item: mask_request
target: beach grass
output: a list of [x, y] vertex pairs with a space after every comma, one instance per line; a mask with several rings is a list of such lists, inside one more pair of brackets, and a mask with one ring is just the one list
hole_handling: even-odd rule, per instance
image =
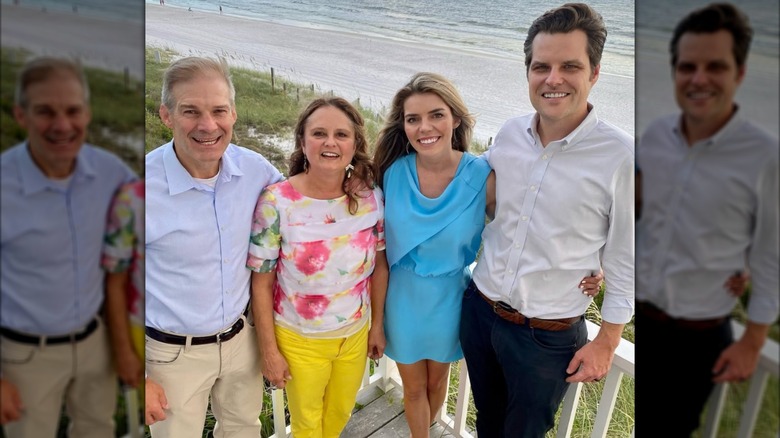
[[[124, 75], [123, 73], [88, 67], [83, 67], [89, 84], [92, 120], [88, 128], [87, 142], [111, 151], [127, 162], [139, 175], [143, 176], [143, 155], [139, 149], [144, 133], [143, 123], [144, 117], [142, 108], [143, 98], [143, 82]], [[3, 46], [0, 58], [0, 67], [2, 74], [0, 85], [0, 123], [2, 130], [0, 137], [0, 150], [4, 150], [26, 139], [26, 132], [16, 124], [13, 115], [14, 90], [17, 73], [23, 64], [34, 56], [31, 52], [20, 48], [12, 48]]]
[[[287, 157], [283, 151], [268, 140], [281, 138], [291, 142], [291, 131], [299, 113], [310, 100], [320, 95], [314, 86], [284, 82], [275, 77], [275, 87], [271, 89], [271, 73], [231, 67], [235, 87], [237, 91], [236, 102], [238, 118], [234, 132], [234, 143], [253, 148], [265, 156], [285, 174]], [[147, 124], [146, 149], [150, 150], [170, 140], [172, 134], [159, 120], [158, 112], [163, 69], [179, 54], [169, 50], [147, 47], [146, 80], [147, 95], [146, 100]], [[634, 378], [623, 377], [607, 437], [630, 437], [634, 424]], [[604, 382], [584, 385], [571, 437], [590, 437]], [[742, 404], [745, 398], [747, 384], [733, 386], [724, 413], [720, 436], [735, 436]], [[763, 405], [756, 436], [760, 437], [761, 430], [778, 430], [778, 403], [776, 391], [768, 391]], [[362, 106], [358, 100], [354, 102], [366, 120], [366, 128], [369, 144], [373, 145], [384, 122], [386, 108], [376, 111]], [[453, 412], [457, 395], [459, 364], [454, 362], [451, 372], [448, 411]], [[270, 393], [266, 391], [263, 411], [260, 417], [264, 426], [263, 437], [269, 436], [272, 419]], [[600, 293], [594, 300], [585, 317], [597, 324], [601, 323], [599, 310], [603, 297]], [[469, 405], [467, 426], [474, 431], [476, 414], [472, 400]], [[633, 320], [624, 328], [623, 337], [633, 343], [635, 338]], [[469, 149], [477, 155], [485, 151], [489, 145], [474, 141]], [[214, 421], [213, 417], [209, 414], [204, 431], [204, 437], [208, 436]], [[737, 310], [734, 317], [739, 321], [744, 321], [744, 311]], [[772, 333], [773, 340], [778, 338], [778, 329], [775, 323]], [[250, 131], [259, 132], [261, 136], [249, 136]], [[769, 385], [777, 385], [777, 379], [771, 378]], [[548, 438], [555, 434], [550, 432]]]

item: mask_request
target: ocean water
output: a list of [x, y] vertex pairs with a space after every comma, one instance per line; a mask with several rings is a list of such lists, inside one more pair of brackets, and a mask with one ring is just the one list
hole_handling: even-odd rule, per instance
[[[27, 7], [33, 7], [37, 9], [45, 9], [51, 11], [77, 13], [86, 16], [121, 21], [126, 21], [138, 23], [143, 23], [144, 19], [144, 5], [142, 0], [18, 0], [18, 4]], [[16, 0], [1, 0], [1, 4], [15, 4]]]
[[[751, 47], [751, 52], [777, 58], [780, 51], [780, 11], [777, 0], [731, 0], [731, 2], [749, 16], [750, 23], [754, 30], [754, 35]], [[669, 39], [675, 26], [681, 17], [678, 11], [690, 11], [710, 4], [715, 0], [639, 0], [636, 5], [637, 28], [655, 31]]]
[[[264, 20], [290, 25], [359, 33], [409, 41], [413, 41], [519, 59], [523, 58], [523, 43], [528, 27], [535, 18], [547, 10], [562, 3], [545, 0], [497, 0], [474, 2], [456, 2], [449, 0], [332, 0], [325, 2], [318, 0], [165, 0], [165, 6], [190, 8], [194, 11], [218, 13], [220, 5], [224, 14]], [[634, 2], [629, 0], [595, 0], [588, 3], [602, 15], [609, 32], [602, 61], [602, 71], [606, 73], [634, 77]], [[159, 0], [144, 0], [151, 4], [159, 4]]]

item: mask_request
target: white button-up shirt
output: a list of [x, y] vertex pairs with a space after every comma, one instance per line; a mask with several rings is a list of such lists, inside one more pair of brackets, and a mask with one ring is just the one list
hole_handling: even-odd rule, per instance
[[710, 319], [730, 314], [738, 300], [723, 287], [726, 280], [737, 271], [749, 267], [753, 287], [748, 309], [748, 319], [760, 323], [772, 323], [777, 317], [780, 304], [778, 275], [778, 140], [737, 114], [714, 136], [697, 142], [689, 147], [681, 132], [679, 113], [663, 117], [650, 124], [642, 137], [638, 149], [637, 162], [642, 175], [642, 212], [637, 227], [637, 300], [652, 302], [672, 316], [690, 319]]
[[604, 320], [613, 323], [627, 323], [633, 315], [634, 281], [634, 139], [630, 135], [599, 119], [593, 107], [579, 126], [566, 137], [543, 146], [536, 130], [538, 116], [533, 114], [509, 120], [498, 133], [494, 144], [485, 155], [496, 174], [497, 217], [483, 231], [483, 251], [473, 275], [475, 283], [488, 298], [506, 302], [526, 316], [550, 319], [582, 315], [592, 301], [577, 288], [582, 278], [604, 268], [606, 292], [601, 311]]

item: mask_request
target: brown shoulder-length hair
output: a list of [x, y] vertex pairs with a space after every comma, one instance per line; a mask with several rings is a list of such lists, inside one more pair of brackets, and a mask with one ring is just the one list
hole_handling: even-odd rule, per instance
[[427, 93], [433, 93], [442, 99], [449, 108], [454, 118], [460, 119], [460, 124], [455, 128], [452, 143], [452, 149], [467, 152], [471, 141], [476, 118], [469, 113], [464, 101], [454, 84], [445, 77], [435, 73], [425, 72], [419, 72], [414, 75], [409, 82], [400, 89], [393, 98], [390, 110], [386, 118], [384, 126], [378, 136], [374, 157], [374, 165], [377, 170], [376, 183], [382, 188], [384, 174], [395, 161], [413, 151], [406, 136], [404, 126], [404, 103], [412, 95]]
[[309, 118], [317, 109], [328, 106], [336, 108], [343, 112], [352, 122], [355, 139], [355, 153], [351, 162], [354, 167], [351, 178], [346, 178], [346, 172], [342, 185], [343, 189], [349, 200], [349, 212], [354, 215], [358, 209], [358, 198], [369, 196], [367, 192], [374, 187], [376, 171], [368, 151], [368, 143], [366, 137], [364, 119], [358, 110], [346, 100], [340, 97], [322, 97], [311, 102], [300, 115], [294, 129], [295, 141], [295, 146], [289, 161], [289, 177], [309, 171], [304, 165], [305, 159], [303, 148], [304, 132]]

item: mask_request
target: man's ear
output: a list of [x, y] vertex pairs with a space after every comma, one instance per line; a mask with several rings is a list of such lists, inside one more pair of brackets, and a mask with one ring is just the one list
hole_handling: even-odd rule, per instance
[[597, 64], [593, 70], [592, 76], [590, 80], [591, 84], [591, 86], [595, 85], [599, 77], [600, 71], [600, 63], [598, 66]]
[[19, 126], [26, 130], [27, 128], [27, 123], [25, 111], [21, 106], [14, 104], [13, 107], [13, 114], [14, 118]]
[[739, 86], [745, 77], [746, 71], [746, 66], [744, 63], [743, 65], [737, 67], [737, 83]]
[[160, 105], [159, 113], [160, 117], [163, 122], [168, 128], [173, 129], [173, 123], [171, 119], [171, 115], [167, 107], [163, 104]]

